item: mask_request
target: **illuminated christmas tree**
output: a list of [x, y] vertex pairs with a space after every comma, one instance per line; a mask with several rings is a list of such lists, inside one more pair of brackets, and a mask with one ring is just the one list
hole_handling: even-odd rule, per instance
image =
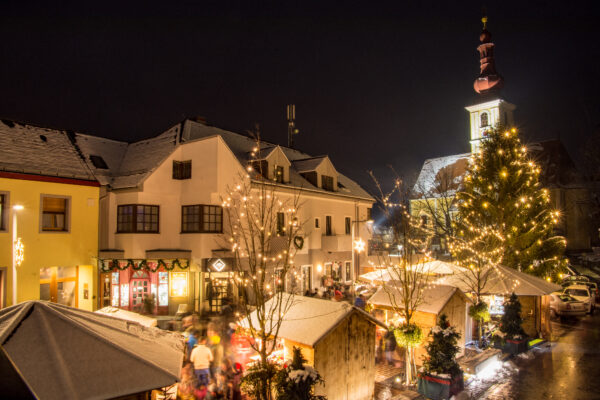
[[479, 257], [484, 265], [488, 259], [492, 265], [500, 261], [507, 266], [545, 278], [556, 278], [563, 262], [562, 257], [566, 244], [564, 237], [553, 235], [553, 230], [560, 217], [560, 213], [551, 207], [549, 190], [541, 187], [539, 180], [541, 169], [528, 155], [527, 149], [520, 141], [515, 129], [509, 130], [499, 127], [486, 132], [486, 139], [481, 142], [481, 151], [473, 154], [471, 163], [464, 179], [464, 190], [458, 194], [459, 212], [457, 227], [458, 236], [463, 245], [459, 250], [455, 249], [459, 260], [468, 257], [475, 260]]

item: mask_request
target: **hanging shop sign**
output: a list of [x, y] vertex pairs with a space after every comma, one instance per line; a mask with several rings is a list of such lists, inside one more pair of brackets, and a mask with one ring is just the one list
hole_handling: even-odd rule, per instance
[[209, 258], [204, 260], [204, 272], [232, 272], [235, 260], [232, 258]]

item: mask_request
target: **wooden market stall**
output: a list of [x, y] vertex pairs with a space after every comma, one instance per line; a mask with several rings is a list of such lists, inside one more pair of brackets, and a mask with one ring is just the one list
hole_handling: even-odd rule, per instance
[[[503, 313], [502, 303], [514, 292], [518, 297], [522, 307], [521, 314], [523, 321], [523, 328], [529, 337], [536, 338], [541, 334], [545, 335], [549, 329], [549, 294], [556, 291], [561, 291], [563, 287], [537, 277], [503, 266], [498, 266], [489, 270], [489, 275], [482, 291], [483, 299], [490, 307], [491, 315]], [[461, 274], [460, 267], [456, 266], [456, 274], [444, 276], [435, 282], [441, 284], [455, 286], [467, 293], [471, 290]]]
[[[283, 317], [278, 336], [282, 343], [281, 358], [285, 360], [291, 359], [293, 346], [300, 347], [307, 363], [320, 373], [326, 384], [316, 386], [316, 393], [326, 396], [328, 400], [372, 400], [374, 393], [375, 369], [375, 333], [377, 325], [384, 326], [384, 324], [363, 311], [347, 303], [288, 294], [284, 294], [284, 302], [290, 299], [291, 305]], [[256, 327], [256, 311], [250, 315]], [[240, 322], [241, 327], [249, 327], [245, 319]], [[270, 300], [266, 303], [267, 310], [274, 301]]]
[[[458, 344], [463, 354], [465, 345], [470, 339], [472, 321], [468, 314], [468, 309], [472, 302], [461, 290], [453, 286], [437, 285], [425, 290], [423, 294], [423, 301], [418, 305], [413, 317], [413, 322], [421, 328], [425, 337], [429, 335], [430, 330], [436, 325], [439, 315], [446, 314], [450, 323], [461, 335]], [[381, 287], [367, 302], [372, 305], [374, 309], [383, 311], [382, 320], [387, 325], [402, 321], [397, 307], [401, 307], [400, 300], [400, 289], [390, 285], [385, 288]], [[424, 345], [416, 350], [416, 362], [421, 363], [421, 356], [425, 355]]]

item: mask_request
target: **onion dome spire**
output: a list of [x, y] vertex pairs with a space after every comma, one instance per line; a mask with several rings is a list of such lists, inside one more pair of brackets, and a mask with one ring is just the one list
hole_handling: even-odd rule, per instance
[[474, 84], [474, 88], [477, 93], [481, 94], [499, 90], [503, 87], [503, 78], [496, 70], [494, 56], [494, 43], [491, 42], [492, 35], [487, 29], [487, 16], [484, 15], [481, 20], [483, 24], [483, 28], [480, 37], [481, 44], [476, 48], [480, 54], [480, 73]]

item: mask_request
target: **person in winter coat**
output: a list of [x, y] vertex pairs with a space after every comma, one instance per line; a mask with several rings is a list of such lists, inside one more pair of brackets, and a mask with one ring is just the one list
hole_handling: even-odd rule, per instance
[[211, 351], [206, 345], [206, 338], [202, 338], [198, 344], [194, 348], [191, 353], [190, 360], [194, 365], [194, 372], [197, 378], [200, 385], [208, 385], [209, 380], [210, 376], [210, 365], [213, 360], [213, 356]]

